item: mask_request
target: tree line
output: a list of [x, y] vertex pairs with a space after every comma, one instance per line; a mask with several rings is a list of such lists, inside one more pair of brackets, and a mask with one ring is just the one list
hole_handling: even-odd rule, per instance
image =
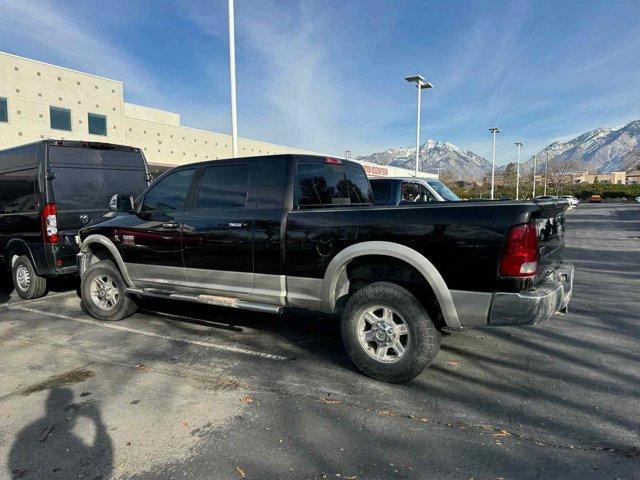
[[[544, 184], [546, 175], [546, 195], [572, 195], [578, 198], [585, 199], [593, 195], [599, 195], [606, 199], [617, 198], [624, 198], [631, 199], [640, 196], [640, 184], [632, 184], [622, 185], [599, 182], [597, 174], [594, 183], [573, 183], [573, 174], [580, 171], [581, 165], [577, 162], [566, 162], [552, 161], [546, 167], [538, 164], [535, 196], [545, 194]], [[485, 177], [480, 185], [470, 185], [458, 182], [444, 172], [440, 177], [459, 197], [465, 199], [490, 197], [491, 181], [490, 175]], [[517, 168], [515, 163], [509, 163], [501, 173], [496, 173], [495, 198], [516, 198], [516, 184]], [[533, 195], [533, 168], [521, 165], [519, 199], [530, 199]]]

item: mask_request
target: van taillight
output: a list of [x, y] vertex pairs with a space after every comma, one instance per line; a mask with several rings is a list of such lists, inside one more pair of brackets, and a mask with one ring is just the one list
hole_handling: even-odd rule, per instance
[[512, 227], [509, 231], [506, 244], [500, 264], [500, 275], [510, 277], [530, 277], [535, 276], [537, 269], [538, 254], [537, 235], [536, 227], [534, 223], [526, 223], [528, 224], [519, 225]]
[[56, 244], [59, 242], [59, 238], [57, 224], [57, 209], [55, 204], [50, 203], [45, 205], [42, 211], [42, 219], [44, 243], [49, 244]]

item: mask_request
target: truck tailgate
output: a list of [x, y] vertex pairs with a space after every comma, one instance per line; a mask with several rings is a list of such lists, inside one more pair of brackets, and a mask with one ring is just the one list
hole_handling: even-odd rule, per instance
[[550, 200], [536, 202], [540, 208], [532, 214], [531, 219], [535, 222], [538, 236], [538, 268], [535, 283], [537, 284], [541, 282], [562, 263], [565, 239], [565, 213], [569, 205], [567, 201]]

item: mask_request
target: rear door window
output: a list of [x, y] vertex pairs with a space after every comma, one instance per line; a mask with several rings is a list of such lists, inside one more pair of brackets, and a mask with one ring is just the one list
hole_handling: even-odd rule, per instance
[[234, 207], [243, 208], [247, 205], [249, 170], [246, 164], [228, 165], [208, 167], [205, 171], [199, 190], [196, 208], [200, 209]]
[[296, 207], [301, 208], [311, 208], [347, 205], [369, 205], [373, 203], [373, 196], [369, 182], [362, 168], [346, 164], [311, 163], [300, 163], [297, 167], [295, 183], [296, 189]]
[[155, 211], [178, 210], [186, 208], [186, 201], [189, 194], [195, 169], [188, 169], [174, 172], [157, 181], [154, 185], [146, 194], [144, 198], [141, 210], [144, 212]]

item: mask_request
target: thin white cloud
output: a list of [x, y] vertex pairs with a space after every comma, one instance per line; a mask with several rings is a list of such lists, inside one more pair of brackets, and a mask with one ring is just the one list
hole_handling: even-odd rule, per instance
[[[149, 103], [156, 104], [162, 96], [153, 75], [145, 70], [141, 63], [130, 57], [123, 51], [104, 39], [104, 35], [100, 36], [86, 19], [81, 21], [68, 12], [60, 2], [25, 0], [3, 0], [0, 4], [2, 15], [2, 24], [0, 28], [0, 44], [19, 44], [22, 52], [29, 52], [33, 58], [40, 59], [44, 56], [55, 58], [60, 64], [89, 73], [126, 81], [126, 90]], [[99, 18], [98, 11], [95, 19]]]

